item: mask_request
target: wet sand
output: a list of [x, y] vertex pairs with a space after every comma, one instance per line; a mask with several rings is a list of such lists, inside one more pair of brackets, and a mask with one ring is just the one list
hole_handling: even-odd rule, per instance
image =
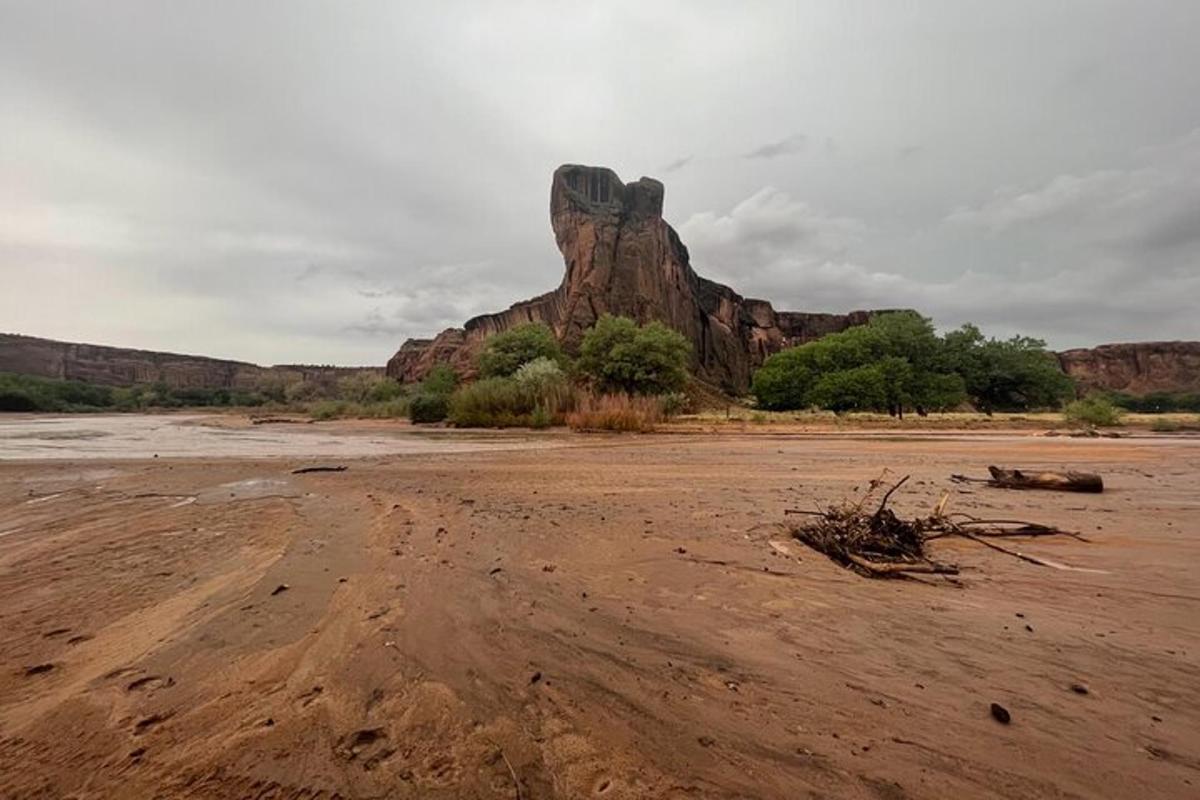
[[[157, 440], [130, 444], [125, 456], [162, 451], [159, 458], [15, 459], [1, 425], [0, 520], [0, 798], [345, 798], [1180, 798], [1200, 795], [1200, 495], [1200, 443], [1185, 439], [1073, 440], [1006, 435], [873, 437], [703, 434], [430, 439], [449, 448], [405, 449], [410, 432], [377, 425], [259, 426], [246, 434], [275, 441], [268, 453], [170, 456]], [[1082, 532], [1092, 541], [1040, 540], [1019, 548], [1087, 571], [1042, 568], [963, 542], [937, 545], [936, 556], [963, 566], [962, 585], [866, 581], [786, 538], [786, 508], [810, 508], [848, 495], [885, 468], [913, 477], [892, 504], [903, 513], [925, 513], [947, 489], [952, 509], [1055, 523]], [[1101, 495], [1011, 492], [949, 483], [951, 472], [981, 472], [986, 464], [1089, 468], [1103, 473], [1110, 490]], [[293, 475], [291, 469], [315, 462], [315, 435], [340, 440], [346, 472]], [[397, 450], [351, 454], [375, 437]], [[483, 439], [510, 449], [448, 450]], [[1012, 712], [1003, 726], [988, 712], [993, 701]]]

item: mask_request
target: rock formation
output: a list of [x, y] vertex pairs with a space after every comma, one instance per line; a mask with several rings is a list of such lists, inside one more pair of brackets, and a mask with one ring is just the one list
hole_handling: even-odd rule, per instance
[[1109, 344], [1091, 348], [1073, 349], [1057, 354], [1063, 370], [1076, 381], [1081, 391], [1096, 390], [1109, 390], [1141, 395], [1156, 392], [1181, 393], [1200, 393], [1200, 341], [1170, 341]]
[[270, 382], [281, 382], [285, 385], [297, 382], [330, 383], [340, 377], [365, 371], [380, 374], [382, 370], [375, 368], [352, 368], [300, 365], [285, 365], [265, 367], [243, 362], [187, 355], [66, 342], [12, 334], [0, 334], [0, 371], [113, 386], [124, 386], [162, 382], [173, 389], [193, 388], [254, 390]]
[[556, 241], [565, 261], [566, 273], [558, 289], [511, 307], [507, 311], [473, 318], [461, 329], [448, 329], [433, 339], [407, 340], [387, 365], [387, 374], [405, 382], [419, 380], [437, 363], [448, 363], [465, 376], [472, 373], [474, 359], [486, 337], [523, 323], [542, 322], [550, 326], [569, 352], [577, 347], [584, 331], [605, 313], [630, 317], [641, 323], [658, 320], [683, 333], [693, 344], [694, 370], [698, 377], [727, 391], [741, 393], [748, 389], [752, 372], [769, 355], [787, 346], [801, 343], [866, 322], [872, 312], [859, 311], [844, 315], [775, 311], [769, 302], [742, 297], [730, 288], [698, 276], [690, 267], [688, 252], [673, 228], [662, 219], [664, 186], [650, 177], [625, 185], [611, 169], [566, 164], [555, 171], [551, 186], [550, 215]]

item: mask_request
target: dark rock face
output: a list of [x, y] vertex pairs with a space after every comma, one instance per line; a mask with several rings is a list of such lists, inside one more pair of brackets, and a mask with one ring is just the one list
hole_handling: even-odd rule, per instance
[[866, 322], [873, 312], [860, 311], [845, 315], [776, 312], [767, 301], [744, 298], [730, 288], [698, 276], [690, 266], [687, 248], [662, 217], [664, 186], [650, 177], [626, 185], [608, 168], [565, 165], [554, 172], [551, 189], [550, 214], [556, 241], [565, 261], [566, 273], [558, 289], [498, 313], [473, 318], [461, 329], [449, 329], [431, 340], [407, 340], [388, 364], [388, 374], [406, 382], [418, 380], [437, 363], [448, 363], [465, 376], [472, 374], [474, 358], [488, 336], [527, 322], [545, 322], [570, 351], [577, 347], [584, 331], [605, 313], [630, 317], [641, 323], [660, 321], [684, 334], [694, 345], [694, 370], [699, 377], [728, 391], [740, 393], [748, 389], [752, 372], [770, 353]]
[[1187, 393], [1200, 392], [1200, 341], [1172, 341], [1168, 342], [1146, 342], [1102, 345], [1094, 348], [1073, 349], [1057, 354], [1063, 370], [1076, 381], [1081, 390], [1110, 390], [1142, 395], [1154, 392]]
[[263, 367], [249, 363], [196, 356], [74, 343], [10, 334], [0, 334], [0, 371], [113, 386], [124, 386], [162, 382], [174, 389], [192, 388], [253, 390], [270, 381], [295, 382], [329, 382], [343, 376], [361, 372], [382, 373], [379, 368], [350, 368], [298, 365]]

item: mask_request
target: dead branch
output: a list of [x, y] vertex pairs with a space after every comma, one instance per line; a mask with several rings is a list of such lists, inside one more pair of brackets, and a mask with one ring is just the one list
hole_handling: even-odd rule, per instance
[[1099, 493], [1103, 491], [1103, 480], [1099, 474], [1070, 471], [1063, 473], [1051, 471], [1025, 471], [1018, 469], [1010, 469], [989, 465], [990, 478], [979, 478], [956, 474], [951, 476], [951, 480], [958, 482], [969, 482], [980, 483], [999, 488], [1029, 490], [1047, 490], [1092, 493]]
[[865, 495], [856, 501], [828, 507], [822, 512], [788, 511], [812, 518], [790, 529], [795, 538], [839, 564], [869, 578], [906, 578], [912, 574], [957, 575], [960, 569], [956, 565], [939, 563], [926, 555], [927, 542], [951, 536], [957, 536], [1016, 557], [1029, 563], [1061, 569], [1077, 569], [1001, 546], [987, 539], [1067, 535], [1085, 541], [1079, 534], [1036, 522], [1006, 519], [982, 519], [960, 512], [946, 514], [948, 495], [944, 495], [929, 517], [904, 520], [886, 506], [890, 498], [908, 480], [906, 475], [885, 492], [877, 510], [872, 515], [861, 511], [866, 499], [882, 482], [873, 480]]

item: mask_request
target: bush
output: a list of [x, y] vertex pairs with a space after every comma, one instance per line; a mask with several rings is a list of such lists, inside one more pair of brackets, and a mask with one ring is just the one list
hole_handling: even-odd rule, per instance
[[566, 363], [566, 359], [552, 330], [542, 322], [521, 325], [495, 335], [487, 339], [477, 359], [479, 374], [483, 378], [512, 376], [524, 364], [543, 359], [562, 365]]
[[1098, 395], [1094, 395], [1069, 403], [1064, 410], [1064, 416], [1068, 423], [1089, 425], [1101, 427], [1120, 425], [1123, 412], [1108, 399]]
[[434, 423], [443, 421], [447, 415], [447, 395], [439, 393], [432, 393], [426, 391], [412, 397], [409, 402], [409, 418], [414, 423]]
[[0, 412], [30, 412], [39, 410], [37, 402], [26, 392], [18, 389], [0, 389]]
[[542, 409], [552, 418], [558, 417], [559, 413], [570, 405], [573, 393], [572, 385], [567, 375], [557, 363], [545, 357], [541, 357], [523, 365], [515, 372], [513, 378], [518, 386], [533, 402], [537, 408]]
[[426, 394], [447, 396], [453, 392], [459, 383], [459, 375], [453, 368], [444, 364], [440, 364], [433, 367], [421, 383], [421, 391]]
[[583, 335], [578, 366], [582, 373], [589, 376], [600, 392], [652, 395], [665, 394], [682, 390], [687, 382], [691, 345], [682, 335], [657, 321], [639, 327], [632, 319], [605, 314]]
[[555, 419], [547, 408], [539, 405], [535, 408], [530, 417], [530, 427], [537, 429], [542, 429], [547, 428], [554, 424]]
[[526, 426], [530, 424], [530, 415], [535, 407], [532, 398], [522, 390], [514, 379], [493, 377], [482, 379], [462, 387], [451, 396], [449, 401], [448, 416], [451, 423], [460, 427], [503, 427]]
[[682, 392], [672, 392], [660, 396], [660, 404], [663, 417], [667, 419], [677, 416], [685, 411], [690, 406], [690, 399], [686, 393]]
[[574, 430], [603, 430], [629, 432], [650, 432], [662, 418], [660, 398], [647, 396], [635, 396], [623, 393], [597, 395], [586, 393], [579, 397], [574, 410], [566, 415], [567, 422]]
[[1147, 394], [1143, 396], [1135, 396], [1118, 392], [1107, 394], [1114, 404], [1125, 410], [1140, 413], [1193, 412], [1200, 412], [1200, 394], [1157, 392]]
[[337, 400], [323, 400], [315, 404], [310, 411], [310, 416], [316, 420], [329, 420], [345, 416], [349, 406], [346, 402]]

